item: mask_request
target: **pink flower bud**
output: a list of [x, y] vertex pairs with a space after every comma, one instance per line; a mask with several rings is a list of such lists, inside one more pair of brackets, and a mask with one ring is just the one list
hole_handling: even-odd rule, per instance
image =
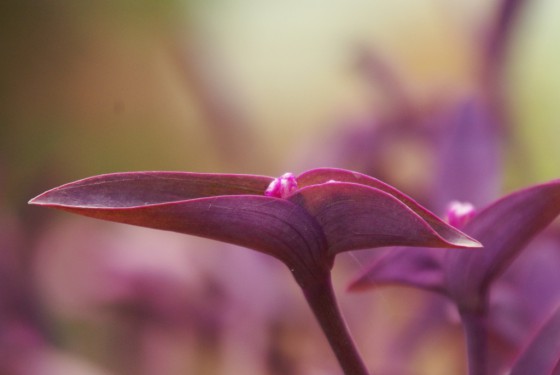
[[285, 198], [290, 194], [297, 189], [297, 182], [295, 176], [291, 173], [285, 173], [280, 177], [273, 180], [269, 185], [265, 191], [264, 195], [270, 197]]
[[474, 207], [471, 203], [465, 202], [453, 201], [448, 205], [447, 212], [447, 220], [449, 224], [457, 228], [461, 228], [476, 215], [476, 211]]

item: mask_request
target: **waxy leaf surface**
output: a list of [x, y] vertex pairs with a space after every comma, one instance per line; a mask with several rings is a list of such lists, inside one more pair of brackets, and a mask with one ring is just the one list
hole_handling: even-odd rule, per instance
[[47, 206], [100, 219], [189, 234], [226, 242], [250, 248], [273, 256], [284, 262], [295, 274], [319, 277], [331, 269], [335, 254], [343, 251], [393, 245], [447, 247], [479, 247], [479, 243], [445, 223], [396, 189], [373, 178], [353, 172], [335, 169], [319, 169], [305, 173], [296, 180], [299, 187], [285, 197], [264, 196], [274, 178], [264, 176], [175, 172], [134, 172], [103, 175], [80, 180], [48, 191], [29, 202], [33, 204]]

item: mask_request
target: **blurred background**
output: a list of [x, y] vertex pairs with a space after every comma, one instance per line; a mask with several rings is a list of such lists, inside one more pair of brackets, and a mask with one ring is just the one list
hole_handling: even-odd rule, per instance
[[[0, 2], [0, 374], [188, 374], [213, 375], [246, 374], [327, 375], [341, 373], [291, 276], [277, 261], [245, 249], [181, 235], [101, 222], [27, 206], [27, 200], [49, 188], [94, 174], [138, 170], [172, 170], [266, 174], [273, 176], [327, 165], [358, 170], [382, 179], [409, 194], [441, 216], [448, 199], [469, 199], [482, 206], [504, 192], [559, 177], [560, 149], [557, 145], [560, 95], [560, 2], [549, 0], [423, 0], [279, 1], [233, 0], [115, 0], [111, 1], [11, 0]], [[344, 313], [370, 368], [384, 374], [464, 374], [461, 328], [449, 312], [447, 323], [431, 325], [429, 334], [409, 340], [410, 324], [427, 305], [445, 303], [421, 292], [400, 288], [386, 288], [371, 293], [347, 294], [345, 287], [375, 250], [340, 256], [334, 271]], [[467, 185], [456, 183], [455, 172], [471, 177]]]

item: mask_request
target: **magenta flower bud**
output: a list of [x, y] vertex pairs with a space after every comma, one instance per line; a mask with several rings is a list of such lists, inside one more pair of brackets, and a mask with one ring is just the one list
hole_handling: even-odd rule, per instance
[[449, 224], [457, 228], [460, 228], [467, 224], [475, 215], [476, 211], [474, 207], [471, 203], [465, 202], [453, 201], [448, 205], [447, 212], [447, 220]]
[[295, 177], [292, 173], [285, 173], [280, 177], [273, 180], [269, 185], [265, 191], [264, 195], [270, 197], [285, 198], [297, 189], [297, 181]]

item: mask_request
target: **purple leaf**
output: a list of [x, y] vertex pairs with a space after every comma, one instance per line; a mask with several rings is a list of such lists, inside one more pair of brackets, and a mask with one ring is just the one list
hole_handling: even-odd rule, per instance
[[554, 368], [550, 373], [550, 375], [560, 375], [560, 358], [558, 358], [556, 364]]
[[111, 208], [141, 206], [214, 196], [229, 195], [261, 195], [273, 179], [269, 177], [249, 175], [217, 174], [205, 174], [182, 172], [126, 172], [95, 176], [63, 185], [46, 192], [31, 200], [30, 204], [75, 206]]
[[379, 50], [370, 47], [368, 48], [360, 48], [358, 51], [358, 60], [359, 66], [365, 79], [368, 80], [373, 87], [378, 87], [382, 90], [382, 95], [390, 106], [397, 109], [400, 114], [405, 113], [405, 114], [412, 113], [414, 109], [410, 92], [408, 92], [401, 78], [397, 73], [394, 66], [389, 63]]
[[506, 54], [517, 24], [522, 13], [523, 8], [528, 2], [524, 0], [502, 0], [497, 9], [494, 20], [488, 35], [485, 48], [485, 66], [487, 76], [495, 79], [500, 76], [500, 69], [503, 69]]
[[439, 175], [436, 180], [433, 199], [436, 212], [442, 212], [449, 202], [456, 200], [469, 202], [477, 207], [483, 207], [494, 199], [499, 192], [501, 179], [501, 168], [500, 153], [503, 134], [489, 104], [478, 98], [471, 98], [457, 104], [442, 127], [440, 147], [437, 157], [439, 165]]
[[177, 232], [209, 238], [251, 248], [279, 258], [291, 268], [304, 266], [311, 275], [317, 268], [316, 261], [323, 266], [319, 269], [330, 269], [321, 255], [324, 247], [323, 234], [313, 219], [301, 208], [286, 200], [271, 198], [262, 195], [267, 185], [272, 179], [258, 176], [216, 175], [158, 172], [140, 172], [103, 175], [71, 183], [49, 191], [33, 199], [30, 203], [52, 207], [94, 218]]
[[506, 196], [483, 210], [463, 228], [466, 232], [480, 240], [485, 250], [475, 253], [465, 252], [457, 253], [447, 252], [445, 262], [445, 269], [449, 292], [457, 300], [467, 300], [485, 290], [493, 279], [500, 275], [510, 263], [532, 238], [538, 234], [555, 219], [560, 212], [560, 180], [534, 186]]
[[247, 247], [274, 256], [286, 264], [303, 290], [342, 367], [347, 374], [367, 374], [366, 368], [355, 347], [337, 307], [330, 280], [330, 271], [336, 254], [343, 251], [389, 245], [449, 247], [478, 247], [480, 244], [442, 221], [397, 190], [372, 178], [348, 171], [323, 169], [309, 172], [297, 179], [290, 172], [275, 179], [260, 176], [203, 174], [168, 172], [144, 172], [104, 175], [75, 182], [51, 190], [31, 200], [31, 204], [48, 206], [100, 219], [195, 235]]
[[[317, 188], [302, 189], [300, 194], [305, 196], [305, 202], [300, 202], [325, 226], [329, 226], [326, 231], [331, 253], [337, 253], [342, 251], [379, 246], [399, 245], [414, 246], [451, 247], [479, 247], [478, 242], [444, 222], [412, 199], [391, 186], [366, 175], [346, 170], [336, 169], [315, 169], [300, 175], [298, 179], [300, 187], [320, 184], [322, 197], [318, 195]], [[371, 239], [375, 237], [377, 244], [372, 244]], [[353, 184], [338, 184], [332, 182], [344, 182]], [[385, 232], [373, 232], [381, 229]], [[343, 215], [347, 220], [340, 220]]]
[[[282, 187], [282, 180], [263, 176], [207, 174], [176, 172], [134, 172], [103, 175], [78, 181], [50, 190], [31, 200], [31, 204], [47, 206], [100, 219], [195, 235], [247, 247], [273, 256], [284, 262], [295, 274], [319, 277], [330, 270], [335, 255], [339, 252], [369, 247], [393, 245], [448, 247], [478, 247], [478, 243], [442, 221], [397, 190], [375, 179], [348, 171], [323, 169], [309, 172], [297, 179], [290, 177], [291, 185], [281, 194], [268, 196], [271, 187]], [[327, 182], [333, 178], [352, 182]]]
[[[480, 240], [485, 248], [478, 251], [446, 251], [440, 264], [435, 249], [428, 249], [420, 255], [411, 253], [409, 260], [401, 250], [393, 255], [387, 255], [387, 259], [378, 260], [352, 283], [350, 289], [362, 289], [381, 283], [393, 282], [441, 292], [442, 290], [462, 308], [480, 308], [491, 282], [501, 274], [531, 239], [542, 231], [560, 213], [560, 180], [528, 188], [506, 196], [484, 209], [464, 227], [465, 232]], [[439, 264], [444, 275], [443, 289], [440, 285], [440, 274], [437, 270]], [[414, 270], [415, 275], [409, 275]]]
[[529, 344], [515, 362], [515, 363], [509, 375], [549, 374], [554, 374], [558, 372], [558, 363], [560, 359], [560, 305], [533, 338]]
[[324, 231], [329, 249], [329, 253], [333, 255], [345, 251], [392, 245], [415, 246], [451, 247], [458, 247], [477, 246], [465, 236], [445, 239], [424, 220], [407, 206], [391, 195], [379, 190], [366, 186], [349, 183], [333, 182], [320, 185], [310, 186], [302, 189], [291, 197], [291, 201], [302, 207], [316, 219]]
[[395, 248], [388, 251], [376, 260], [350, 284], [349, 290], [354, 291], [358, 291], [378, 286], [389, 285], [402, 285], [415, 287], [440, 293], [445, 293], [445, 277], [441, 264], [441, 251], [433, 251], [434, 249], [418, 248], [420, 249]]

